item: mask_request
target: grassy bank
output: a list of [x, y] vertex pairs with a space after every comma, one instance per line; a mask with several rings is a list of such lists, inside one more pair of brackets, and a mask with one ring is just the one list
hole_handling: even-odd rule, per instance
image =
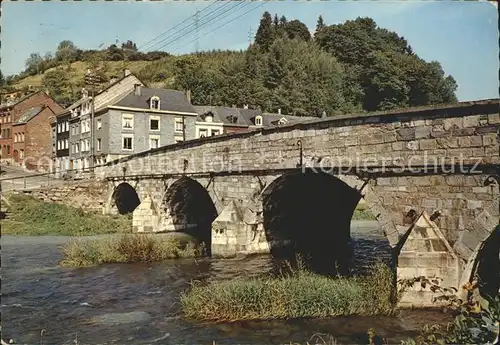
[[2, 234], [7, 235], [58, 235], [77, 236], [118, 233], [132, 233], [132, 223], [130, 217], [126, 216], [112, 216], [86, 213], [80, 209], [74, 208], [59, 204], [43, 202], [29, 196], [19, 195], [12, 195], [8, 198], [10, 205], [8, 208], [9, 218], [2, 221]]
[[252, 279], [244, 278], [225, 281], [212, 282], [207, 285], [193, 284], [192, 288], [181, 295], [181, 306], [184, 313], [187, 318], [205, 321], [229, 321], [259, 319], [274, 319], [316, 317], [328, 317], [344, 315], [387, 315], [393, 312], [392, 296], [393, 292], [392, 281], [392, 274], [389, 268], [381, 264], [377, 264], [371, 268], [371, 274], [366, 277], [340, 278], [329, 278], [311, 273], [304, 270], [297, 271], [294, 275], [275, 278], [271, 277], [256, 278]]
[[190, 242], [186, 243], [177, 238], [167, 237], [159, 235], [124, 234], [106, 238], [92, 239], [91, 240], [82, 238], [72, 240], [62, 247], [63, 258], [60, 265], [70, 267], [82, 267], [93, 266], [105, 263], [126, 263], [149, 262], [163, 261], [169, 259], [193, 257], [202, 256], [204, 247]]

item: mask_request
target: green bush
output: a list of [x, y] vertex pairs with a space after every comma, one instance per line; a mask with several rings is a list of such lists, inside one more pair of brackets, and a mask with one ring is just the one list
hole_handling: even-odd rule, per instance
[[196, 245], [190, 242], [184, 244], [180, 239], [158, 235], [131, 234], [125, 234], [106, 238], [94, 239], [90, 240], [82, 238], [74, 239], [63, 246], [62, 251], [63, 258], [60, 265], [70, 267], [82, 267], [93, 266], [105, 263], [122, 263], [153, 262], [179, 258], [195, 257], [203, 255], [204, 251], [203, 245]]

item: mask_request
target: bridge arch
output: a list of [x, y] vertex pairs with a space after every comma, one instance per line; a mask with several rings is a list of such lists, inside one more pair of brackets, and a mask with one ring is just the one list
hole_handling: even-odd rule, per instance
[[261, 194], [263, 206], [263, 220], [266, 237], [270, 245], [271, 254], [278, 259], [286, 259], [293, 262], [297, 253], [310, 269], [320, 273], [331, 273], [336, 266], [346, 273], [344, 264], [348, 255], [348, 242], [350, 238], [350, 222], [354, 211], [361, 197], [357, 189], [351, 187], [336, 177], [327, 173], [298, 169], [281, 176], [274, 180]]
[[206, 247], [210, 249], [211, 243], [211, 225], [218, 214], [215, 205], [206, 188], [197, 181], [187, 176], [183, 176], [168, 186], [163, 197], [164, 211], [174, 227], [176, 231], [184, 232], [190, 234], [198, 240], [205, 243]]
[[117, 208], [120, 214], [127, 214], [131, 213], [139, 206], [141, 202], [137, 193], [136, 189], [126, 182], [123, 182], [114, 188], [111, 198], [111, 200]]

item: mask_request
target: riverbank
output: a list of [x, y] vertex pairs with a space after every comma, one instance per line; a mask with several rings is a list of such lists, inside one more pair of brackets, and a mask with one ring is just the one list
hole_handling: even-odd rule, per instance
[[78, 238], [74, 239], [67, 243], [62, 248], [62, 259], [59, 265], [67, 267], [86, 267], [99, 265], [107, 263], [139, 263], [156, 262], [171, 259], [199, 257], [204, 255], [205, 249], [203, 244], [196, 244], [188, 239], [184, 239], [181, 237], [170, 237], [159, 235], [133, 234], [124, 234], [103, 238], [94, 239]]
[[24, 236], [50, 235], [65, 236], [83, 236], [103, 234], [132, 233], [132, 222], [130, 216], [118, 215], [114, 216], [86, 213], [82, 210], [55, 203], [49, 203], [41, 201], [25, 195], [9, 195], [8, 200], [10, 205], [5, 205], [7, 208], [8, 218], [1, 221], [3, 235]]
[[181, 295], [181, 307], [184, 314], [187, 318], [201, 321], [225, 322], [247, 320], [290, 319], [314, 317], [320, 318], [337, 316], [356, 315], [391, 315], [394, 310], [393, 300], [395, 295], [392, 273], [388, 267], [382, 264], [377, 264], [372, 267], [368, 276], [362, 277], [331, 278], [315, 274], [302, 269], [298, 270], [291, 275], [278, 277], [240, 278], [224, 281], [217, 281], [206, 284], [194, 283], [190, 289]]

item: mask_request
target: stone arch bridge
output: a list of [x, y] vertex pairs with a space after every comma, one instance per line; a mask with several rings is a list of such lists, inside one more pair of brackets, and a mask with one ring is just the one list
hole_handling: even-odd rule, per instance
[[[134, 229], [141, 232], [174, 231], [197, 231], [203, 239], [211, 243], [212, 254], [233, 255], [238, 253], [285, 252], [291, 247], [305, 251], [312, 250], [322, 254], [341, 253], [349, 236], [349, 224], [355, 208], [362, 197], [384, 232], [397, 260], [399, 278], [419, 276], [442, 277], [445, 285], [457, 286], [469, 280], [486, 259], [499, 276], [497, 267], [490, 264], [498, 261], [499, 233], [499, 99], [494, 99], [436, 107], [426, 107], [358, 115], [345, 115], [293, 125], [200, 139], [163, 147], [114, 161], [95, 169], [95, 176], [108, 186], [103, 191], [104, 213], [133, 212]], [[407, 303], [429, 304], [428, 292], [417, 289], [407, 294]]]

